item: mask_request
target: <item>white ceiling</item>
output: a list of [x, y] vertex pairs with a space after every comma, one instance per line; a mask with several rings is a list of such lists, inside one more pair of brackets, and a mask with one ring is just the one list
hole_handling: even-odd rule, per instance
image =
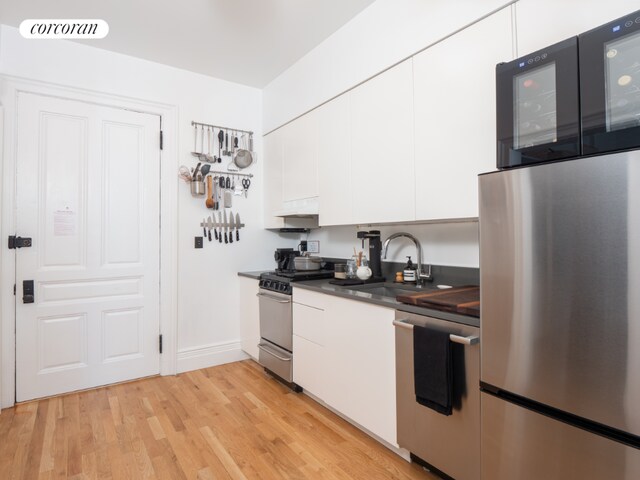
[[80, 42], [93, 46], [256, 87], [263, 87], [375, 0], [93, 0], [0, 0], [0, 23], [17, 27], [25, 18], [99, 18], [108, 21], [110, 32], [105, 39]]

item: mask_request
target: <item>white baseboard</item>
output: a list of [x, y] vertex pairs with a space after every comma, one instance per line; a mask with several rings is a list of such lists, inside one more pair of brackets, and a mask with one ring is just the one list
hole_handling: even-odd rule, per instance
[[241, 350], [240, 342], [227, 343], [204, 345], [180, 350], [177, 355], [177, 373], [185, 372], [224, 364], [244, 360], [250, 357]]

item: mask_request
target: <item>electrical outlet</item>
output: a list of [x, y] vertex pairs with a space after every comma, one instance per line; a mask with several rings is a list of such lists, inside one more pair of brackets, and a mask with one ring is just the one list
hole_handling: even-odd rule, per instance
[[319, 241], [307, 241], [307, 251], [310, 253], [316, 253], [316, 254], [320, 252]]
[[195, 239], [195, 247], [196, 249], [203, 248], [203, 237], [200, 236], [196, 236]]

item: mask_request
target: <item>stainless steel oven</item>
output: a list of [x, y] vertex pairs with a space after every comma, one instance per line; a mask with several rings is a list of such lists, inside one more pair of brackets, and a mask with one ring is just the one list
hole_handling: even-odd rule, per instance
[[259, 346], [259, 363], [276, 376], [289, 383], [293, 382], [293, 372], [292, 363], [293, 359], [292, 346], [292, 294], [281, 293], [261, 288], [258, 294], [259, 299], [260, 341]]
[[292, 296], [289, 294], [283, 294], [263, 289], [260, 289], [258, 294], [259, 298], [260, 331], [261, 337], [281, 348], [292, 351]]

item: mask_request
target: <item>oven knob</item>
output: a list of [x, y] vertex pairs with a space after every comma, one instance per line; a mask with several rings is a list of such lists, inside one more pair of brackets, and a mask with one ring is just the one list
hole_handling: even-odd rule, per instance
[[536, 62], [540, 61], [541, 57], [540, 56], [536, 56], [535, 59]]
[[533, 59], [529, 59], [527, 63], [530, 64], [534, 63], [533, 62]]
[[629, 27], [633, 25], [633, 21], [628, 21], [625, 23], [625, 27]]
[[635, 19], [635, 23], [636, 23], [640, 24], [640, 17], [639, 17]]
[[545, 53], [541, 55], [541, 59], [545, 59], [547, 58], [547, 54]]

